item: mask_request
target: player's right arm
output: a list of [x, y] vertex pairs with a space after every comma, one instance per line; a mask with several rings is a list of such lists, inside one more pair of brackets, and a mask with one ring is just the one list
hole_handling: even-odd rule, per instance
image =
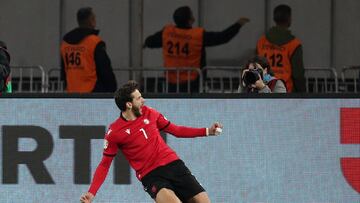
[[93, 180], [89, 189], [88, 192], [92, 193], [95, 196], [98, 190], [104, 181], [108, 173], [108, 171], [112, 162], [113, 158], [114, 157], [111, 157], [104, 155], [95, 172], [93, 178]]
[[105, 180], [112, 162], [117, 153], [118, 149], [116, 144], [112, 139], [110, 135], [111, 130], [109, 130], [104, 140], [104, 148], [102, 160], [100, 162], [94, 174], [92, 182], [89, 189], [87, 193], [83, 194], [80, 199], [81, 202], [86, 203], [90, 203]]
[[106, 178], [107, 174], [113, 159], [113, 157], [111, 157], [104, 155], [95, 172], [93, 178], [91, 185], [87, 193], [83, 194], [80, 199], [81, 202], [86, 203], [90, 203], [96, 194], [98, 190], [99, 189]]

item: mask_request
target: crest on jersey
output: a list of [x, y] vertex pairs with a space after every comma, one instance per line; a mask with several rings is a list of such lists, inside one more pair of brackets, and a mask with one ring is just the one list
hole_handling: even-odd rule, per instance
[[130, 135], [130, 129], [126, 129], [125, 132]]
[[148, 119], [144, 119], [144, 124], [149, 124], [149, 120]]
[[109, 128], [107, 132], [106, 131], [106, 135], [109, 135], [112, 131], [113, 130]]
[[108, 142], [105, 138], [104, 140], [104, 144], [103, 145], [105, 151], [108, 147]]

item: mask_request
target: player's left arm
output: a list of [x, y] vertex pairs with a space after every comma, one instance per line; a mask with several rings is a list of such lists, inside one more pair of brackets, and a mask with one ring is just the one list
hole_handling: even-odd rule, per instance
[[160, 130], [162, 130], [175, 136], [175, 137], [188, 138], [199, 137], [211, 135], [217, 135], [221, 133], [222, 131], [223, 126], [220, 122], [216, 122], [209, 128], [197, 128], [177, 125], [167, 120], [164, 116], [160, 114], [157, 121], [157, 124]]

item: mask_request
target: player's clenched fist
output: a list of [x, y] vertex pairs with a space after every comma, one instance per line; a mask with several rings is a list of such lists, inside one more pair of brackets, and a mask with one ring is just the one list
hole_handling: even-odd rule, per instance
[[93, 198], [94, 198], [94, 195], [92, 193], [88, 192], [84, 194], [80, 197], [80, 202], [83, 203], [91, 203]]
[[217, 135], [221, 134], [223, 126], [221, 123], [217, 122], [215, 122], [208, 130], [208, 135], [213, 136], [213, 135]]

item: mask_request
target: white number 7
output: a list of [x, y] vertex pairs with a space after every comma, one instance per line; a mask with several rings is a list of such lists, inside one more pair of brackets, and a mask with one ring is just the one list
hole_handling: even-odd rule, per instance
[[144, 129], [142, 128], [141, 127], [140, 131], [143, 132], [144, 137], [147, 139], [148, 139], [148, 137]]

